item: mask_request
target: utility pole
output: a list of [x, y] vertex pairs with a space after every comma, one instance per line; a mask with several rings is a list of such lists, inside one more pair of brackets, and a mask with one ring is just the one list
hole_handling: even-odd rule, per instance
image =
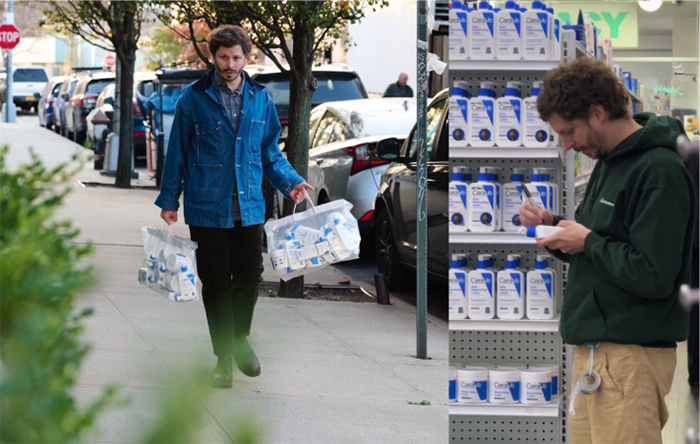
[[426, 133], [426, 121], [428, 94], [427, 39], [427, 2], [423, 0], [417, 0], [417, 127], [415, 137], [417, 148], [417, 164], [416, 179], [417, 191], [416, 195], [417, 251], [417, 286], [416, 290], [417, 324], [417, 359], [428, 359], [427, 352], [427, 217], [427, 154]]
[[[3, 121], [7, 123], [16, 123], [16, 109], [13, 98], [13, 92], [12, 85], [13, 81], [12, 70], [12, 58], [13, 50], [6, 50], [6, 77], [5, 102], [2, 109]], [[13, 0], [10, 0], [7, 4], [7, 10], [4, 17], [3, 24], [14, 24], [14, 4]]]

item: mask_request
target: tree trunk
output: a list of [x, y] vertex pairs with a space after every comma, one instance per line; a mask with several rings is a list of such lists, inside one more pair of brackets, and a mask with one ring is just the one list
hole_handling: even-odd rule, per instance
[[[292, 33], [293, 39], [293, 62], [290, 67], [290, 95], [288, 135], [286, 144], [287, 150], [287, 157], [293, 168], [304, 178], [308, 178], [309, 138], [309, 122], [313, 93], [316, 89], [317, 83], [313, 75], [311, 54], [314, 43], [314, 33], [309, 31], [306, 25], [297, 23]], [[304, 276], [285, 282], [280, 282], [278, 296], [282, 297], [301, 298], [304, 294]], [[283, 214], [288, 215], [292, 213], [294, 204], [290, 200], [285, 200], [283, 208]], [[298, 205], [298, 211], [306, 210], [306, 202]]]
[[116, 41], [121, 43], [116, 51], [121, 63], [120, 75], [116, 80], [120, 85], [120, 95], [115, 98], [119, 101], [120, 111], [119, 146], [119, 153], [115, 186], [119, 188], [131, 188], [131, 165], [134, 141], [133, 136], [134, 124], [133, 87], [137, 45], [136, 40], [137, 31], [135, 25], [136, 18], [134, 9], [128, 6], [123, 1], [125, 7], [121, 39]]

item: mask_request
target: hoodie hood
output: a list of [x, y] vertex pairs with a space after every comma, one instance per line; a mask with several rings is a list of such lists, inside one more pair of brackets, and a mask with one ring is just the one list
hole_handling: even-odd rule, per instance
[[643, 127], [642, 130], [638, 131], [631, 135], [619, 144], [610, 154], [607, 158], [608, 160], [617, 158], [631, 154], [639, 155], [643, 152], [658, 148], [665, 148], [676, 152], [677, 137], [685, 132], [682, 124], [679, 120], [672, 117], [664, 116], [657, 116], [653, 113], [640, 113], [633, 116], [634, 120]]

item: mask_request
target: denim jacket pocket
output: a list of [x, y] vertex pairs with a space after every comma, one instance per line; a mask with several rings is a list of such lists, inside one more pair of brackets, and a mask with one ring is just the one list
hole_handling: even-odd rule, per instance
[[214, 203], [220, 200], [223, 178], [223, 164], [205, 164], [195, 163], [188, 171], [186, 187], [189, 200], [196, 203]]
[[251, 153], [256, 154], [260, 153], [262, 141], [265, 129], [266, 124], [266, 120], [250, 120], [249, 130], [248, 145]]
[[222, 135], [222, 124], [218, 121], [211, 122], [200, 124], [195, 124], [195, 129], [198, 152], [198, 159], [216, 158], [220, 158], [224, 155], [226, 147]]

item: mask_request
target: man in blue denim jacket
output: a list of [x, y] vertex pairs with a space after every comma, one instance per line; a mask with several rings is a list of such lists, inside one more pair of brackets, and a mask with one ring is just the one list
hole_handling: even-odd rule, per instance
[[263, 176], [268, 178], [274, 187], [296, 202], [303, 201], [312, 187], [294, 170], [280, 151], [277, 143], [282, 128], [271, 97], [264, 87], [251, 79], [243, 69], [251, 50], [251, 39], [239, 26], [225, 25], [214, 30], [209, 37], [209, 48], [216, 66], [200, 79], [184, 89], [177, 105], [163, 170], [160, 193], [154, 204], [162, 209], [161, 216], [169, 225], [176, 222], [180, 195], [184, 188], [184, 221], [190, 228], [191, 238], [198, 243], [197, 266], [203, 286], [203, 298], [213, 349], [218, 361], [213, 373], [213, 384], [218, 387], [232, 387], [232, 354], [241, 372], [252, 377], [260, 375], [260, 364], [247, 339], [249, 334], [263, 270], [262, 241], [265, 205], [262, 189]]

